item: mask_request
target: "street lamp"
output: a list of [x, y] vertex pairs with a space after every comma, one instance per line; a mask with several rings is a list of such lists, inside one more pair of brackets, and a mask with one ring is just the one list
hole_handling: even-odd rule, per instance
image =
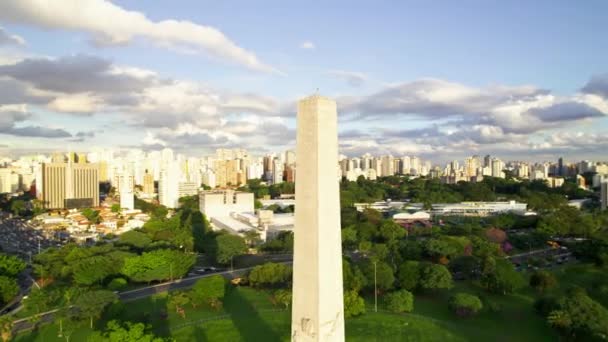
[[375, 260], [373, 261], [374, 267], [374, 310], [377, 314], [377, 261]]

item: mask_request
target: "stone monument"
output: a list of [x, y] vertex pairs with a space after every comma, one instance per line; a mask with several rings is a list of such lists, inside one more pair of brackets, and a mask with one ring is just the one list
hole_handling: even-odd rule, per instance
[[335, 101], [318, 95], [313, 95], [298, 102], [297, 129], [296, 169], [297, 174], [296, 190], [293, 275], [292, 341], [345, 341], [344, 327], [342, 262], [339, 185], [337, 173], [338, 158], [337, 113]]

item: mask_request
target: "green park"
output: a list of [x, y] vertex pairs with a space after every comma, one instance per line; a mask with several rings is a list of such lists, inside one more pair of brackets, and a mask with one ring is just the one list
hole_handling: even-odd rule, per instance
[[[608, 215], [597, 209], [597, 199], [568, 182], [554, 190], [539, 182], [486, 178], [483, 182], [446, 185], [433, 180], [388, 177], [375, 181], [341, 182], [344, 299], [347, 341], [604, 341], [608, 335], [608, 230]], [[291, 300], [291, 266], [289, 262], [268, 262], [263, 256], [288, 255], [293, 249], [293, 235], [286, 232], [267, 242], [261, 242], [253, 233], [243, 237], [212, 231], [206, 219], [198, 210], [196, 198], [182, 198], [180, 209], [169, 215], [166, 209], [138, 202], [138, 206], [153, 216], [143, 228], [88, 246], [71, 244], [46, 250], [33, 258], [32, 270], [40, 289], [34, 287], [15, 316], [3, 316], [0, 326], [3, 340], [28, 341], [286, 341], [290, 340]], [[512, 199], [525, 202], [538, 213], [534, 218], [507, 214], [489, 217], [444, 217], [426, 225], [401, 226], [376, 210], [355, 211], [353, 203], [380, 200], [388, 198], [410, 198], [413, 202], [430, 203]], [[130, 298], [126, 294], [141, 287], [188, 278], [191, 268], [212, 266], [224, 271], [196, 277], [191, 286]], [[10, 280], [26, 266], [6, 255], [0, 262], [0, 272], [8, 285], [0, 285], [5, 303], [16, 294]], [[271, 189], [254, 181], [242, 190], [253, 191], [258, 199], [272, 191], [277, 194], [290, 192], [289, 185]], [[590, 204], [580, 209], [568, 207], [566, 198], [591, 198]], [[555, 256], [560, 250], [568, 250], [568, 261]]]

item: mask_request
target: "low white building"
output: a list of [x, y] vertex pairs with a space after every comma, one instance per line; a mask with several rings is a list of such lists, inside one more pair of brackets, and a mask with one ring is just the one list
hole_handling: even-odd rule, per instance
[[[431, 215], [447, 216], [451, 215], [466, 216], [486, 216], [504, 213], [513, 213], [521, 215], [526, 215], [527, 211], [527, 204], [514, 201], [507, 201], [503, 202], [472, 202], [446, 203], [432, 204]], [[407, 206], [407, 209], [419, 210], [423, 209], [423, 203], [415, 203]]]
[[393, 215], [393, 220], [398, 221], [424, 221], [432, 219], [430, 213], [423, 211], [416, 211], [418, 212], [411, 213], [403, 212], [405, 213], [400, 213]]
[[199, 207], [201, 212], [209, 219], [217, 217], [224, 217], [229, 216], [233, 213], [254, 212], [254, 193], [240, 192], [232, 190], [210, 190], [208, 191], [199, 191]]

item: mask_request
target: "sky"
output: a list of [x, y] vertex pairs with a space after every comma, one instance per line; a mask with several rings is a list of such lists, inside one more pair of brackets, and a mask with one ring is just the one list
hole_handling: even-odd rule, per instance
[[168, 147], [191, 156], [208, 154], [219, 148], [243, 147], [255, 154], [283, 151], [295, 145], [296, 101], [315, 92], [335, 99], [338, 103], [340, 152], [348, 156], [371, 154], [414, 155], [441, 162], [476, 154], [493, 154], [508, 160], [553, 160], [562, 155], [568, 160], [607, 160], [608, 134], [608, 33], [607, 1], [359, 1], [263, 1], [7, 0], [0, 1], [0, 156], [63, 151], [87, 151], [95, 147], [135, 148], [147, 151]]

